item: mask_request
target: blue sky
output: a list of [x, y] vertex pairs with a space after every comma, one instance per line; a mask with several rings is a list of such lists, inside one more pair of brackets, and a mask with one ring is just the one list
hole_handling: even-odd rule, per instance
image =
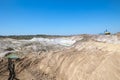
[[26, 34], [24, 35], [31, 34], [42, 34], [61, 35], [81, 34], [87, 33], [85, 34], [96, 34], [104, 32], [105, 29], [107, 29], [113, 33], [120, 32], [120, 0], [0, 0], [0, 35], [21, 35]]

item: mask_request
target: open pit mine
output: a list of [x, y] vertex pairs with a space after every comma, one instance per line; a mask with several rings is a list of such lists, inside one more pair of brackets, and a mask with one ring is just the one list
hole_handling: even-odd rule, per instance
[[83, 35], [79, 35], [60, 37], [45, 38], [39, 37], [34, 37], [31, 39], [23, 39], [17, 40], [19, 39], [5, 38], [0, 38], [0, 80], [120, 80], [120, 34], [108, 35], [95, 35], [81, 34]]

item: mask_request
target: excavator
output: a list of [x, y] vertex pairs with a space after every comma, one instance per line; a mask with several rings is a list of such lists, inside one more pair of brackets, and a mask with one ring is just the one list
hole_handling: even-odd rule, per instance
[[104, 33], [106, 35], [110, 35], [111, 33], [106, 29]]

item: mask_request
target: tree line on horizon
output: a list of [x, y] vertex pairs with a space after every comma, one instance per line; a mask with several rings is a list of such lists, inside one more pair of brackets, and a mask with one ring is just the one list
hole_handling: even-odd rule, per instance
[[0, 35], [0, 38], [6, 38], [19, 39], [31, 39], [35, 37], [48, 38], [61, 37], [67, 37], [64, 35], [65, 36], [61, 35], [8, 35], [6, 36]]

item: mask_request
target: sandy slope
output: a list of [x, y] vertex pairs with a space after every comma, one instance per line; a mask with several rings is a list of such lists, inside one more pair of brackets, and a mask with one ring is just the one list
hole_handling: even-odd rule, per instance
[[[58, 53], [55, 54], [55, 53], [51, 55], [52, 57], [50, 59], [48, 58], [45, 59], [43, 63], [45, 65], [45, 66], [39, 68], [45, 72], [49, 72], [48, 65], [47, 67], [44, 63], [47, 62], [53, 66], [51, 68], [50, 66], [50, 71], [54, 73], [53, 71], [57, 72], [56, 75], [57, 80], [119, 80], [120, 78], [120, 60], [120, 45], [109, 44], [107, 43], [90, 42], [84, 43], [86, 45], [83, 49], [79, 50], [74, 49], [74, 48], [69, 50]], [[44, 68], [46, 69], [43, 69]]]
[[[120, 80], [120, 44], [116, 44], [110, 43], [100, 42], [92, 40], [88, 40], [90, 41], [82, 41], [84, 42], [79, 41], [70, 48], [66, 49], [62, 51], [56, 52], [49, 52], [48, 54], [44, 54], [44, 53], [39, 55], [37, 54], [30, 54], [20, 60], [15, 62], [16, 68], [17, 78], [21, 80]], [[0, 62], [0, 71], [0, 80], [7, 80], [8, 76], [7, 66], [4, 65], [7, 64], [7, 60], [6, 59], [2, 59], [4, 60]]]

